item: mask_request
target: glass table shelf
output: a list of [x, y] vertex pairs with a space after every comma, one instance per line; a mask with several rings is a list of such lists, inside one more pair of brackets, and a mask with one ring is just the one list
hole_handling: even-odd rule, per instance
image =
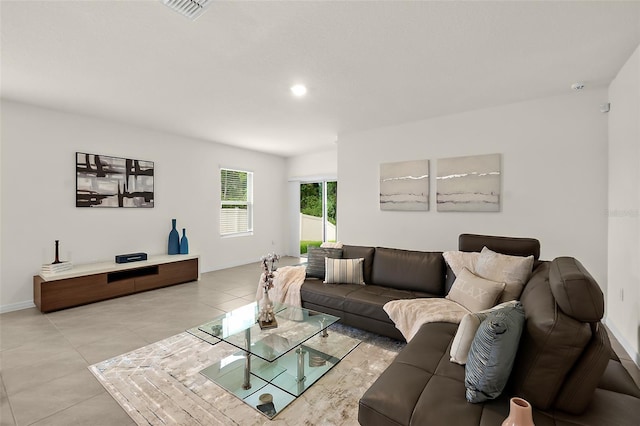
[[327, 332], [327, 327], [338, 321], [338, 317], [301, 308], [276, 303], [275, 309], [278, 328], [261, 330], [256, 321], [258, 310], [256, 302], [219, 316], [206, 323], [186, 331], [211, 344], [225, 342], [237, 347], [239, 351], [202, 370], [202, 374], [266, 416], [272, 419], [358, 346], [361, 341], [340, 334]]

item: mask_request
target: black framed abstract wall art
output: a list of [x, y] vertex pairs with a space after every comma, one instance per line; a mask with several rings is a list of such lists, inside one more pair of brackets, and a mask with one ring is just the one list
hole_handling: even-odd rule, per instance
[[154, 163], [150, 161], [139, 160], [76, 152], [76, 207], [109, 207], [154, 208]]

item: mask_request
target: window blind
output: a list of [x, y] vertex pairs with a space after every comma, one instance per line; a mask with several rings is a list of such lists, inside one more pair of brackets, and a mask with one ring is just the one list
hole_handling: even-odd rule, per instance
[[253, 174], [250, 172], [227, 169], [221, 169], [221, 199], [220, 222], [220, 233], [223, 235], [230, 235], [240, 233], [252, 232], [252, 180]]

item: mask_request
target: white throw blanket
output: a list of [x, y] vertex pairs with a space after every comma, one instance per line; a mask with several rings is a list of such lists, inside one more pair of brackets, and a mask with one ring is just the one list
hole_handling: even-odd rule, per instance
[[[273, 287], [269, 292], [269, 297], [272, 301], [281, 303], [300, 308], [302, 307], [301, 302], [300, 289], [305, 279], [306, 273], [306, 266], [285, 266], [277, 269], [274, 273]], [[264, 292], [264, 272], [260, 278], [258, 285], [256, 296], [256, 300], [259, 301], [262, 299]]]
[[413, 338], [423, 324], [431, 322], [443, 322], [459, 324], [463, 317], [471, 312], [461, 305], [448, 299], [442, 298], [420, 298], [416, 299], [396, 300], [387, 303], [382, 307], [408, 342]]

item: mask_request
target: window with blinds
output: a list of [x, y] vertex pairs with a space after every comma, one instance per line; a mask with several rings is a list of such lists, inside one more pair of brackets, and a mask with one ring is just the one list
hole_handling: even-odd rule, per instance
[[253, 178], [253, 173], [249, 172], [229, 169], [220, 169], [221, 187], [220, 235], [227, 235], [240, 234], [252, 232], [253, 228], [252, 224]]

